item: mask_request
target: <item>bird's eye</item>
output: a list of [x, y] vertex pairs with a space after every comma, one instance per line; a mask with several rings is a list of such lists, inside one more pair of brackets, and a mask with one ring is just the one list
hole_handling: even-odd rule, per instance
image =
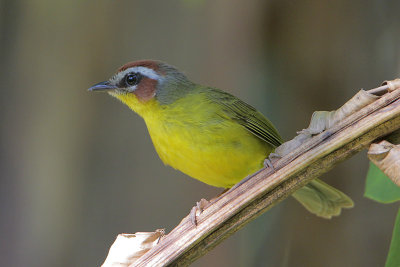
[[126, 75], [125, 80], [127, 86], [132, 86], [136, 85], [140, 82], [140, 78], [141, 78], [140, 74], [136, 73], [130, 73]]

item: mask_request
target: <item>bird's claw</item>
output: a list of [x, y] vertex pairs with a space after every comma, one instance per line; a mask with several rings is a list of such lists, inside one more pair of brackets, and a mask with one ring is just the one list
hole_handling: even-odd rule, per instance
[[[196, 226], [197, 226], [197, 216], [199, 215], [203, 212], [203, 210], [211, 203], [205, 199], [201, 199], [200, 201], [196, 203], [196, 207], [195, 205], [191, 210], [190, 215], [190, 219], [193, 225]], [[199, 214], [197, 215], [197, 212], [199, 212]]]
[[279, 158], [281, 158], [281, 156], [275, 153], [270, 153], [268, 157], [264, 160], [264, 164], [263, 162], [264, 167], [269, 168], [271, 168], [273, 171], [274, 172], [276, 171], [274, 167], [273, 162], [274, 162]]

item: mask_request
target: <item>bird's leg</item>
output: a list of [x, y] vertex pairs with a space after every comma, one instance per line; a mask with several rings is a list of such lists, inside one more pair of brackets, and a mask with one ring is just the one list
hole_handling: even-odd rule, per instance
[[270, 153], [266, 159], [265, 158], [263, 165], [267, 168], [271, 168], [275, 173], [275, 169], [273, 163], [277, 161], [277, 159], [281, 158], [281, 156], [275, 153]]
[[213, 202], [217, 199], [223, 194], [229, 190], [229, 188], [226, 188], [217, 196], [213, 198], [209, 201], [203, 198], [199, 201], [196, 204], [191, 210], [190, 214], [190, 218], [193, 225], [197, 226], [197, 222], [196, 215], [197, 217], [197, 212], [199, 212], [199, 216], [202, 212], [206, 208]]
[[199, 216], [205, 208], [210, 205], [210, 201], [207, 200], [203, 198], [201, 200], [197, 202], [195, 206], [191, 209], [190, 215], [190, 219], [193, 225], [197, 226], [197, 218], [196, 220], [197, 215], [197, 211], [199, 212]]

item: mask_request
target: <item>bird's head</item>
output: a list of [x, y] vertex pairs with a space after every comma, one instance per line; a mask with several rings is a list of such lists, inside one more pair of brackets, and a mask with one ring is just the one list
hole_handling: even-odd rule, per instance
[[172, 66], [160, 61], [146, 60], [129, 62], [118, 69], [115, 75], [106, 81], [98, 83], [88, 89], [91, 91], [106, 91], [111, 95], [119, 99], [140, 114], [139, 109], [149, 103], [165, 104], [169, 104], [183, 96], [189, 91], [193, 84], [187, 79], [185, 75]]

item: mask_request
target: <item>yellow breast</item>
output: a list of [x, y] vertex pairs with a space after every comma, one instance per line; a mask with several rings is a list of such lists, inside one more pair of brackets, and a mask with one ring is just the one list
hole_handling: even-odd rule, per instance
[[272, 146], [260, 140], [235, 121], [219, 117], [215, 114], [219, 107], [211, 104], [200, 95], [189, 96], [170, 105], [160, 105], [154, 99], [146, 103], [141, 103], [135, 98], [122, 95], [117, 97], [144, 118], [151, 138], [158, 154], [165, 164], [169, 165], [196, 179], [213, 186], [228, 188], [232, 186], [248, 175], [261, 168], [263, 161], [272, 150]]
[[144, 116], [152, 140], [157, 152], [164, 163], [183, 172], [188, 175], [210, 185], [227, 188], [231, 187], [249, 174], [261, 168], [263, 161], [273, 148], [256, 137], [235, 121], [215, 117], [214, 107], [196, 95], [192, 100], [186, 98], [183, 103], [175, 103], [167, 108], [158, 110], [158, 116]]

